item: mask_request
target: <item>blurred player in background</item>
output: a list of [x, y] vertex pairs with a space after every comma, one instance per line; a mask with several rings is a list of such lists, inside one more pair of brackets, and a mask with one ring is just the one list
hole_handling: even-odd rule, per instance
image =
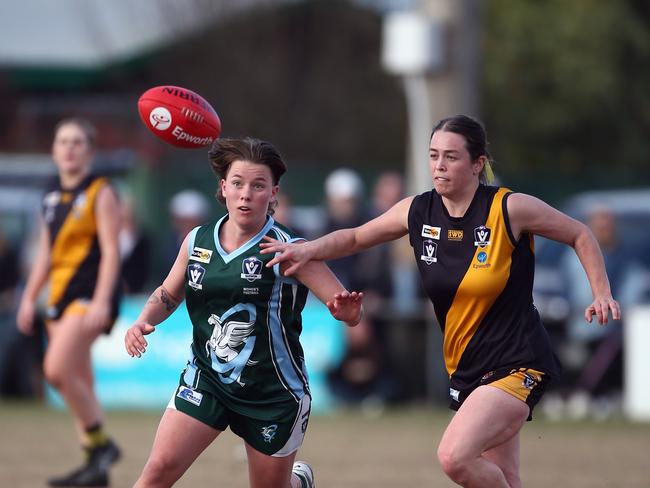
[[441, 120], [433, 129], [429, 150], [429, 161], [434, 190], [403, 199], [382, 215], [359, 227], [341, 230], [304, 244], [296, 245], [276, 241], [262, 244], [263, 253], [280, 253], [266, 265], [287, 264], [286, 275], [295, 273], [307, 262], [345, 256], [408, 234], [425, 290], [433, 304], [444, 334], [443, 353], [450, 380], [451, 408], [457, 411], [444, 433], [438, 449], [438, 458], [446, 475], [460, 486], [475, 488], [520, 488], [519, 463], [519, 433], [542, 395], [549, 380], [558, 376], [560, 368], [532, 299], [534, 264], [534, 235], [540, 235], [572, 246], [580, 259], [590, 283], [593, 299], [583, 315], [589, 323], [595, 314], [600, 324], [607, 324], [610, 312], [615, 320], [620, 318], [620, 307], [613, 298], [600, 249], [588, 227], [531, 196], [490, 185], [491, 171], [486, 135], [481, 123], [469, 117], [461, 115]]
[[94, 390], [91, 360], [91, 345], [101, 334], [109, 332], [118, 313], [120, 260], [117, 240], [120, 210], [116, 194], [106, 179], [90, 174], [96, 135], [94, 127], [83, 119], [72, 118], [63, 120], [56, 127], [51, 155], [58, 170], [58, 179], [43, 199], [43, 223], [36, 257], [18, 310], [17, 323], [20, 331], [26, 334], [33, 333], [39, 291], [48, 282], [49, 293], [45, 318], [48, 342], [44, 360], [44, 374], [49, 383], [60, 393], [73, 415], [81, 444], [86, 453], [86, 461], [80, 468], [65, 476], [49, 480], [50, 486], [108, 486], [108, 468], [120, 457], [120, 450], [103, 430], [103, 414]]
[[194, 228], [184, 239], [175, 262], [163, 284], [154, 291], [137, 320], [127, 332], [124, 345], [130, 355], [140, 357], [147, 347], [145, 336], [169, 316], [184, 298], [193, 327], [193, 339], [190, 358], [160, 423], [150, 456], [135, 487], [171, 487], [221, 432], [228, 427], [244, 440], [248, 459], [250, 486], [258, 488], [313, 488], [313, 473], [308, 464], [293, 461], [303, 440], [310, 414], [311, 398], [299, 336], [302, 329], [301, 313], [310, 288], [336, 318], [354, 327], [360, 320], [362, 294], [348, 293], [323, 263], [311, 263], [296, 274], [296, 279], [283, 277], [279, 266], [269, 269], [263, 265], [271, 259], [259, 253], [259, 242], [267, 235], [289, 243], [299, 240], [291, 230], [275, 222], [272, 216], [280, 178], [287, 168], [278, 151], [268, 142], [247, 139], [217, 139], [208, 155], [219, 182], [218, 198], [229, 212], [221, 219]]

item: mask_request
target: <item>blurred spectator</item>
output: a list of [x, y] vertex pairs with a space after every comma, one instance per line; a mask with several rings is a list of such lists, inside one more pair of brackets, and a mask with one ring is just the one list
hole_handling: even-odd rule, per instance
[[149, 279], [150, 265], [150, 241], [146, 233], [142, 230], [136, 217], [135, 207], [133, 199], [129, 196], [125, 196], [122, 200], [121, 207], [122, 216], [119, 237], [119, 247], [122, 264], [122, 276], [126, 294], [132, 294], [139, 293], [143, 291]]
[[[363, 207], [364, 184], [359, 175], [351, 169], [341, 168], [330, 173], [325, 182], [326, 211], [327, 211], [325, 224], [321, 234], [329, 233], [342, 228], [356, 227], [367, 221], [369, 216]], [[347, 289], [358, 290], [362, 288], [362, 273], [358, 268], [359, 256], [348, 256], [340, 259], [328, 261], [328, 265]]]
[[292, 201], [288, 194], [281, 191], [276, 196], [277, 204], [273, 216], [274, 220], [294, 231], [298, 236], [307, 238], [308, 237], [299, 224], [297, 223], [292, 210]]
[[[363, 271], [363, 282], [361, 287], [366, 293], [364, 308], [374, 315], [380, 315], [380, 308], [390, 307], [392, 312], [407, 313], [415, 307], [419, 288], [417, 270], [412, 261], [412, 251], [407, 238], [395, 241], [374, 247], [364, 252], [360, 257], [360, 267]], [[372, 197], [372, 206], [369, 213], [369, 219], [374, 218], [384, 213], [403, 198], [405, 189], [403, 178], [398, 172], [389, 171], [380, 174], [374, 187]]]
[[14, 292], [19, 280], [18, 255], [9, 241], [5, 237], [0, 228], [0, 309], [12, 308], [15, 300]]
[[[368, 294], [365, 299], [366, 315], [356, 327], [346, 329], [346, 348], [342, 362], [327, 375], [331, 389], [343, 402], [360, 403], [371, 406], [380, 406], [395, 397], [384, 334], [378, 329], [376, 317], [382, 298], [391, 294], [392, 288], [390, 272], [390, 247], [383, 246], [355, 255], [328, 261], [328, 265], [346, 287], [371, 293], [375, 298], [368, 301]], [[358, 226], [367, 221], [373, 215], [363, 207], [364, 184], [358, 174], [351, 169], [337, 169], [329, 175], [325, 183], [325, 191], [327, 207], [327, 218], [323, 234], [339, 229]], [[398, 175], [392, 174], [380, 179], [375, 198], [377, 206], [387, 205], [401, 194], [401, 180]]]
[[0, 228], [0, 397], [28, 397], [39, 393], [42, 375], [40, 366], [42, 353], [40, 334], [29, 337], [20, 334], [16, 326], [15, 320], [20, 278], [19, 255], [12, 243], [5, 237]]
[[[585, 327], [582, 308], [575, 306], [568, 323], [567, 338], [577, 346], [581, 356], [585, 358], [577, 372], [574, 390], [567, 402], [567, 414], [574, 418], [581, 418], [589, 414], [597, 418], [605, 418], [618, 409], [619, 398], [623, 387], [623, 320], [613, 321], [606, 327], [592, 325]], [[635, 277], [640, 266], [635, 260], [635, 253], [626, 243], [623, 236], [619, 235], [615, 216], [607, 207], [599, 206], [591, 210], [587, 216], [587, 224], [591, 229], [599, 244], [603, 254], [613, 296], [618, 300], [624, 310], [641, 301], [642, 288], [635, 283]], [[591, 300], [589, 284], [581, 266], [574, 253], [564, 253], [562, 269], [566, 272], [566, 281], [568, 285], [569, 303], [574, 304], [586, 303]]]
[[208, 219], [209, 209], [209, 203], [206, 197], [201, 193], [195, 190], [187, 189], [175, 194], [170, 201], [169, 206], [169, 211], [172, 223], [172, 231], [165, 248], [163, 269], [167, 270], [171, 268], [178, 254], [179, 248], [187, 234], [194, 228], [204, 223]]

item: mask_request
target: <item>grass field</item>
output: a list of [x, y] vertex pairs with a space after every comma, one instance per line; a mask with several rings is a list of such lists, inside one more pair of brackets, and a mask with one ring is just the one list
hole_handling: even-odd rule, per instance
[[[333, 415], [312, 417], [306, 441], [298, 457], [313, 463], [319, 488], [364, 488], [425, 487], [444, 488], [456, 486], [444, 477], [435, 458], [435, 448], [450, 414], [446, 410], [418, 407], [389, 411], [378, 417], [363, 416], [359, 411], [344, 411]], [[650, 488], [650, 424], [630, 424], [621, 420], [598, 423], [550, 422], [540, 419], [527, 424], [522, 435], [522, 477], [525, 488]], [[61, 474], [81, 462], [81, 454], [74, 440], [70, 417], [66, 413], [31, 403], [0, 403], [0, 488], [25, 488], [42, 487], [49, 476]], [[124, 449], [124, 457], [112, 472], [112, 487], [130, 487], [138, 475], [147, 457], [161, 412], [112, 412], [108, 413], [107, 426]], [[247, 487], [245, 456], [239, 439], [227, 431], [204, 453], [176, 486], [183, 487]]]

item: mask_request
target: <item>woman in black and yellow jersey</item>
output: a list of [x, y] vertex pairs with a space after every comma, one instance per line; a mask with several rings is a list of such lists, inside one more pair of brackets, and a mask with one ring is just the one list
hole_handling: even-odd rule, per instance
[[614, 319], [620, 318], [620, 308], [612, 296], [601, 252], [595, 239], [587, 227], [532, 196], [489, 185], [492, 176], [485, 132], [481, 123], [467, 116], [460, 115], [442, 120], [434, 127], [430, 141], [429, 162], [434, 188], [422, 194], [405, 198], [383, 214], [360, 227], [337, 231], [305, 244], [297, 245], [272, 241], [262, 245], [264, 253], [280, 253], [266, 265], [287, 264], [286, 274], [292, 274], [308, 261], [338, 258], [408, 234], [425, 290], [433, 304], [444, 335], [443, 345], [444, 361], [449, 375], [451, 407], [457, 412], [446, 429], [438, 449], [438, 457], [445, 474], [463, 487], [517, 488], [521, 486], [519, 474], [519, 432], [543, 393], [548, 382], [559, 375], [560, 368], [532, 299], [534, 264], [534, 235], [540, 235], [572, 246], [580, 259], [591, 285], [594, 300], [585, 309], [585, 319], [590, 323], [594, 314], [601, 325], [607, 323], [610, 312]]
[[44, 373], [47, 380], [62, 396], [74, 417], [80, 441], [86, 452], [86, 461], [82, 467], [63, 477], [49, 480], [50, 486], [106, 486], [108, 482], [108, 467], [119, 458], [119, 450], [102, 429], [102, 411], [94, 391], [91, 361], [91, 346], [97, 337], [109, 331], [117, 315], [120, 259], [118, 250], [119, 208], [115, 192], [105, 178], [92, 176], [90, 169], [94, 154], [95, 128], [85, 120], [72, 118], [61, 121], [56, 127], [52, 150], [52, 156], [58, 171], [58, 180], [43, 198], [43, 221], [36, 257], [20, 305], [17, 318], [18, 327], [23, 333], [32, 334], [38, 294], [47, 282], [49, 291], [45, 315], [48, 340], [44, 361]]

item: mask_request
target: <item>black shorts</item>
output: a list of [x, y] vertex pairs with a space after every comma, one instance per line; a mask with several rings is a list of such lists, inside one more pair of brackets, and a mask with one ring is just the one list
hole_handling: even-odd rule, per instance
[[515, 397], [521, 400], [529, 406], [529, 412], [528, 421], [532, 420], [532, 413], [535, 406], [540, 400], [547, 388], [550, 378], [545, 373], [529, 368], [504, 368], [506, 369], [494, 370], [484, 375], [472, 386], [462, 390], [450, 389], [451, 402], [449, 406], [452, 410], [458, 410], [467, 397], [478, 387], [484, 385], [489, 385], [498, 388]]

